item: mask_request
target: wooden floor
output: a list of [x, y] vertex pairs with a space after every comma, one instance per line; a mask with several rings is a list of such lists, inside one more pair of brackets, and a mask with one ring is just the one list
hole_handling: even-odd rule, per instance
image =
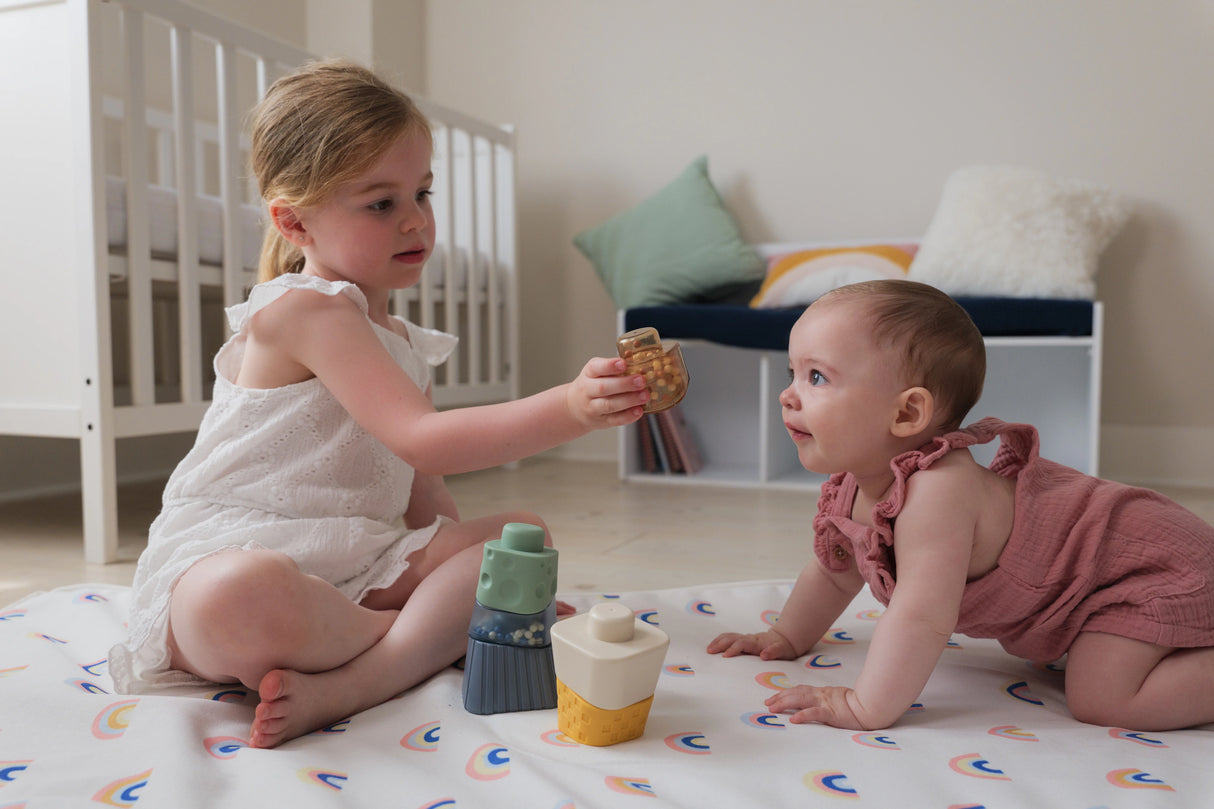
[[[502, 468], [448, 478], [462, 516], [470, 517], [517, 509], [535, 512], [547, 521], [560, 554], [558, 569], [560, 591], [616, 592], [722, 582], [795, 577], [811, 552], [811, 522], [817, 506], [815, 493], [619, 482], [613, 463], [581, 462], [544, 457], [526, 460], [513, 469]], [[84, 563], [78, 495], [0, 504], [0, 606], [30, 593], [72, 583], [97, 582], [129, 584], [150, 523], [158, 511], [162, 483], [123, 487], [120, 492], [120, 561], [109, 566]], [[1162, 490], [1209, 522], [1214, 522], [1214, 491], [1199, 489], [1166, 489]]]

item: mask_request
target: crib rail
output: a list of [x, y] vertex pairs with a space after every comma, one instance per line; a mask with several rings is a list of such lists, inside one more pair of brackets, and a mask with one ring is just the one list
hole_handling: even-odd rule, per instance
[[[231, 305], [242, 300], [249, 281], [241, 260], [243, 235], [239, 219], [242, 203], [247, 202], [246, 161], [241, 146], [241, 112], [260, 97], [274, 77], [308, 59], [308, 54], [175, 0], [124, 0], [104, 3], [95, 19], [91, 42], [105, 36], [121, 45], [100, 55], [102, 75], [117, 76], [116, 95], [93, 99], [94, 140], [105, 143], [107, 107], [123, 117], [116, 157], [95, 168], [94, 187], [104, 187], [104, 172], [120, 175], [125, 190], [126, 214], [125, 300], [122, 314], [129, 337], [118, 366], [127, 368], [128, 393], [116, 428], [120, 436], [194, 428], [209, 399], [209, 356], [215, 346], [204, 344], [203, 290], [198, 245], [198, 194], [207, 189], [209, 175], [220, 199], [223, 255], [220, 267], [222, 305]], [[148, 188], [152, 181], [176, 189], [175, 318], [156, 328], [153, 259], [148, 228]], [[171, 342], [176, 345], [176, 401], [166, 401], [157, 391], [157, 344], [168, 340], [165, 329], [174, 326]], [[215, 145], [214, 164], [208, 171], [208, 141]], [[97, 266], [109, 272], [108, 256], [98, 256]]]
[[395, 312], [425, 327], [443, 329], [459, 335], [462, 343], [455, 354], [435, 372], [434, 399], [438, 406], [454, 406], [517, 398], [517, 322], [517, 280], [514, 263], [513, 134], [508, 128], [492, 127], [420, 99], [419, 106], [432, 122], [434, 133], [436, 248], [420, 284], [394, 294]]
[[[10, 272], [0, 274], [0, 362], [7, 382], [0, 394], [0, 434], [79, 439], [86, 559], [102, 563], [117, 558], [116, 439], [194, 431], [209, 404], [213, 355], [225, 336], [224, 307], [242, 301], [252, 280], [245, 255], [261, 238], [242, 231], [242, 209], [256, 201], [247, 176], [242, 118], [276, 77], [309, 59], [310, 54], [176, 0], [0, 0], [0, 72], [22, 78], [6, 87], [6, 108], [14, 112], [0, 151], [0, 171], [11, 191], [0, 198]], [[437, 369], [433, 397], [440, 407], [517, 397], [517, 284], [514, 260], [513, 134], [429, 102], [419, 102], [434, 124], [438, 244], [422, 284], [395, 297], [396, 311], [422, 325], [459, 333], [462, 345], [448, 367]], [[168, 185], [175, 196], [175, 248], [166, 256], [149, 224], [147, 204]], [[219, 199], [220, 256], [202, 249], [200, 222], [211, 215], [213, 197]], [[110, 174], [120, 182], [125, 216], [107, 220], [107, 187]], [[47, 329], [44, 312], [60, 300], [68, 310], [58, 328]], [[122, 218], [124, 231], [111, 248], [109, 228]]]
[[[119, 154], [127, 206], [126, 260], [109, 266], [125, 277], [122, 319], [131, 338], [116, 361], [119, 373], [120, 431], [164, 431], [179, 417], [187, 430], [205, 407], [213, 381], [209, 361], [222, 335], [208, 319], [222, 323], [221, 308], [243, 300], [251, 279], [241, 232], [241, 205], [256, 199], [246, 171], [248, 143], [237, 111], [249, 108], [277, 75], [308, 56], [172, 0], [114, 0], [123, 53], [122, 97], [105, 97], [102, 114], [122, 121]], [[453, 357], [435, 373], [434, 398], [439, 407], [517, 398], [517, 348], [514, 341], [517, 286], [514, 263], [513, 133], [419, 98], [418, 103], [435, 127], [436, 252], [422, 284], [395, 296], [394, 311], [424, 326], [459, 333], [462, 342]], [[178, 258], [172, 265], [151, 254], [145, 211], [151, 182], [177, 191]], [[215, 194], [221, 198], [223, 256], [218, 268], [199, 261], [198, 194]], [[159, 64], [166, 50], [172, 82], [158, 94], [148, 88], [147, 64]], [[174, 272], [175, 301], [157, 300], [156, 282]], [[164, 344], [175, 345], [176, 363], [165, 363]], [[206, 297], [219, 275], [219, 299]], [[199, 73], [210, 68], [214, 75], [205, 82]]]

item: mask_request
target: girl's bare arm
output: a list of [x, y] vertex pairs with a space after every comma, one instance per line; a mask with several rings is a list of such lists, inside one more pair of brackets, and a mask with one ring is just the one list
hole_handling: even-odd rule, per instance
[[249, 354], [260, 363], [272, 359], [277, 367], [293, 368], [299, 378], [317, 377], [365, 429], [420, 472], [441, 475], [493, 467], [549, 449], [595, 429], [628, 424], [640, 417], [645, 396], [643, 378], [638, 375], [621, 376], [625, 364], [618, 358], [593, 358], [574, 381], [516, 401], [437, 412], [423, 391], [396, 365], [358, 307], [346, 297], [295, 292], [289, 293], [257, 313], [250, 325]]

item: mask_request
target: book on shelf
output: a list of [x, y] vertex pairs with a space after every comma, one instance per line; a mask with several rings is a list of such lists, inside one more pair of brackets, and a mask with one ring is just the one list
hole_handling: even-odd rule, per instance
[[660, 414], [651, 414], [645, 415], [644, 420], [648, 422], [648, 429], [653, 439], [659, 471], [669, 474], [681, 472], [682, 468], [677, 455], [672, 452], [672, 447], [668, 445], [662, 434], [662, 423], [659, 419]]
[[678, 404], [658, 414], [662, 430], [662, 435], [666, 442], [668, 453], [677, 455], [683, 472], [687, 474], [695, 474], [703, 468], [703, 461], [694, 437]]
[[659, 473], [656, 448], [649, 421], [647, 417], [642, 417], [638, 423], [638, 436], [640, 455], [643, 470], [647, 473]]
[[637, 433], [641, 466], [644, 472], [654, 474], [695, 474], [703, 468], [703, 461], [694, 437], [680, 409], [678, 405], [664, 411], [644, 416], [638, 423]]

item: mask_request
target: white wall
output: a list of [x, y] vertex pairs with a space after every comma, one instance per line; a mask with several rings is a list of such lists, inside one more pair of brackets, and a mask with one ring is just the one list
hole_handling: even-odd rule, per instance
[[306, 0], [307, 16], [307, 49], [325, 57], [339, 56], [355, 60], [374, 67], [380, 74], [411, 92], [422, 93], [425, 87], [425, 63], [424, 40], [425, 0]]
[[[1104, 474], [1118, 478], [1214, 481], [1214, 366], [1207, 323], [1214, 308], [1214, 104], [1214, 4], [1209, 0], [1026, 0], [1016, 3], [946, 0], [839, 2], [828, 0], [613, 0], [444, 0], [427, 4], [426, 92], [438, 101], [518, 128], [521, 265], [523, 269], [524, 387], [529, 392], [573, 376], [588, 356], [613, 351], [613, 306], [587, 261], [571, 246], [572, 235], [643, 199], [678, 173], [697, 153], [708, 153], [712, 177], [752, 241], [821, 239], [921, 234], [931, 220], [942, 184], [953, 168], [978, 163], [1022, 164], [1107, 185], [1133, 199], [1137, 215], [1107, 252], [1098, 279], [1098, 294], [1107, 304], [1104, 386]], [[615, 450], [610, 436], [601, 433], [570, 446], [570, 452], [606, 457]]]
[[[1132, 480], [1214, 483], [1214, 373], [1206, 324], [1214, 307], [1214, 104], [1214, 0], [1024, 0], [1020, 3], [877, 0], [695, 0], [356, 0], [342, 28], [332, 22], [352, 6], [342, 0], [195, 0], [197, 5], [330, 55], [368, 47], [378, 68], [442, 103], [517, 127], [525, 392], [570, 379], [590, 355], [612, 353], [615, 334], [613, 306], [590, 266], [571, 245], [572, 235], [634, 204], [672, 178], [697, 154], [708, 153], [712, 177], [752, 241], [821, 239], [919, 234], [930, 222], [944, 178], [957, 166], [993, 162], [1032, 166], [1109, 185], [1132, 197], [1139, 212], [1106, 255], [1098, 280], [1099, 295], [1107, 304], [1103, 458], [1105, 475]], [[0, 436], [0, 493], [25, 483], [48, 487], [77, 479], [73, 447]], [[571, 454], [607, 458], [615, 452], [611, 434], [596, 434], [569, 446]], [[175, 444], [125, 454], [175, 457], [182, 450]]]

